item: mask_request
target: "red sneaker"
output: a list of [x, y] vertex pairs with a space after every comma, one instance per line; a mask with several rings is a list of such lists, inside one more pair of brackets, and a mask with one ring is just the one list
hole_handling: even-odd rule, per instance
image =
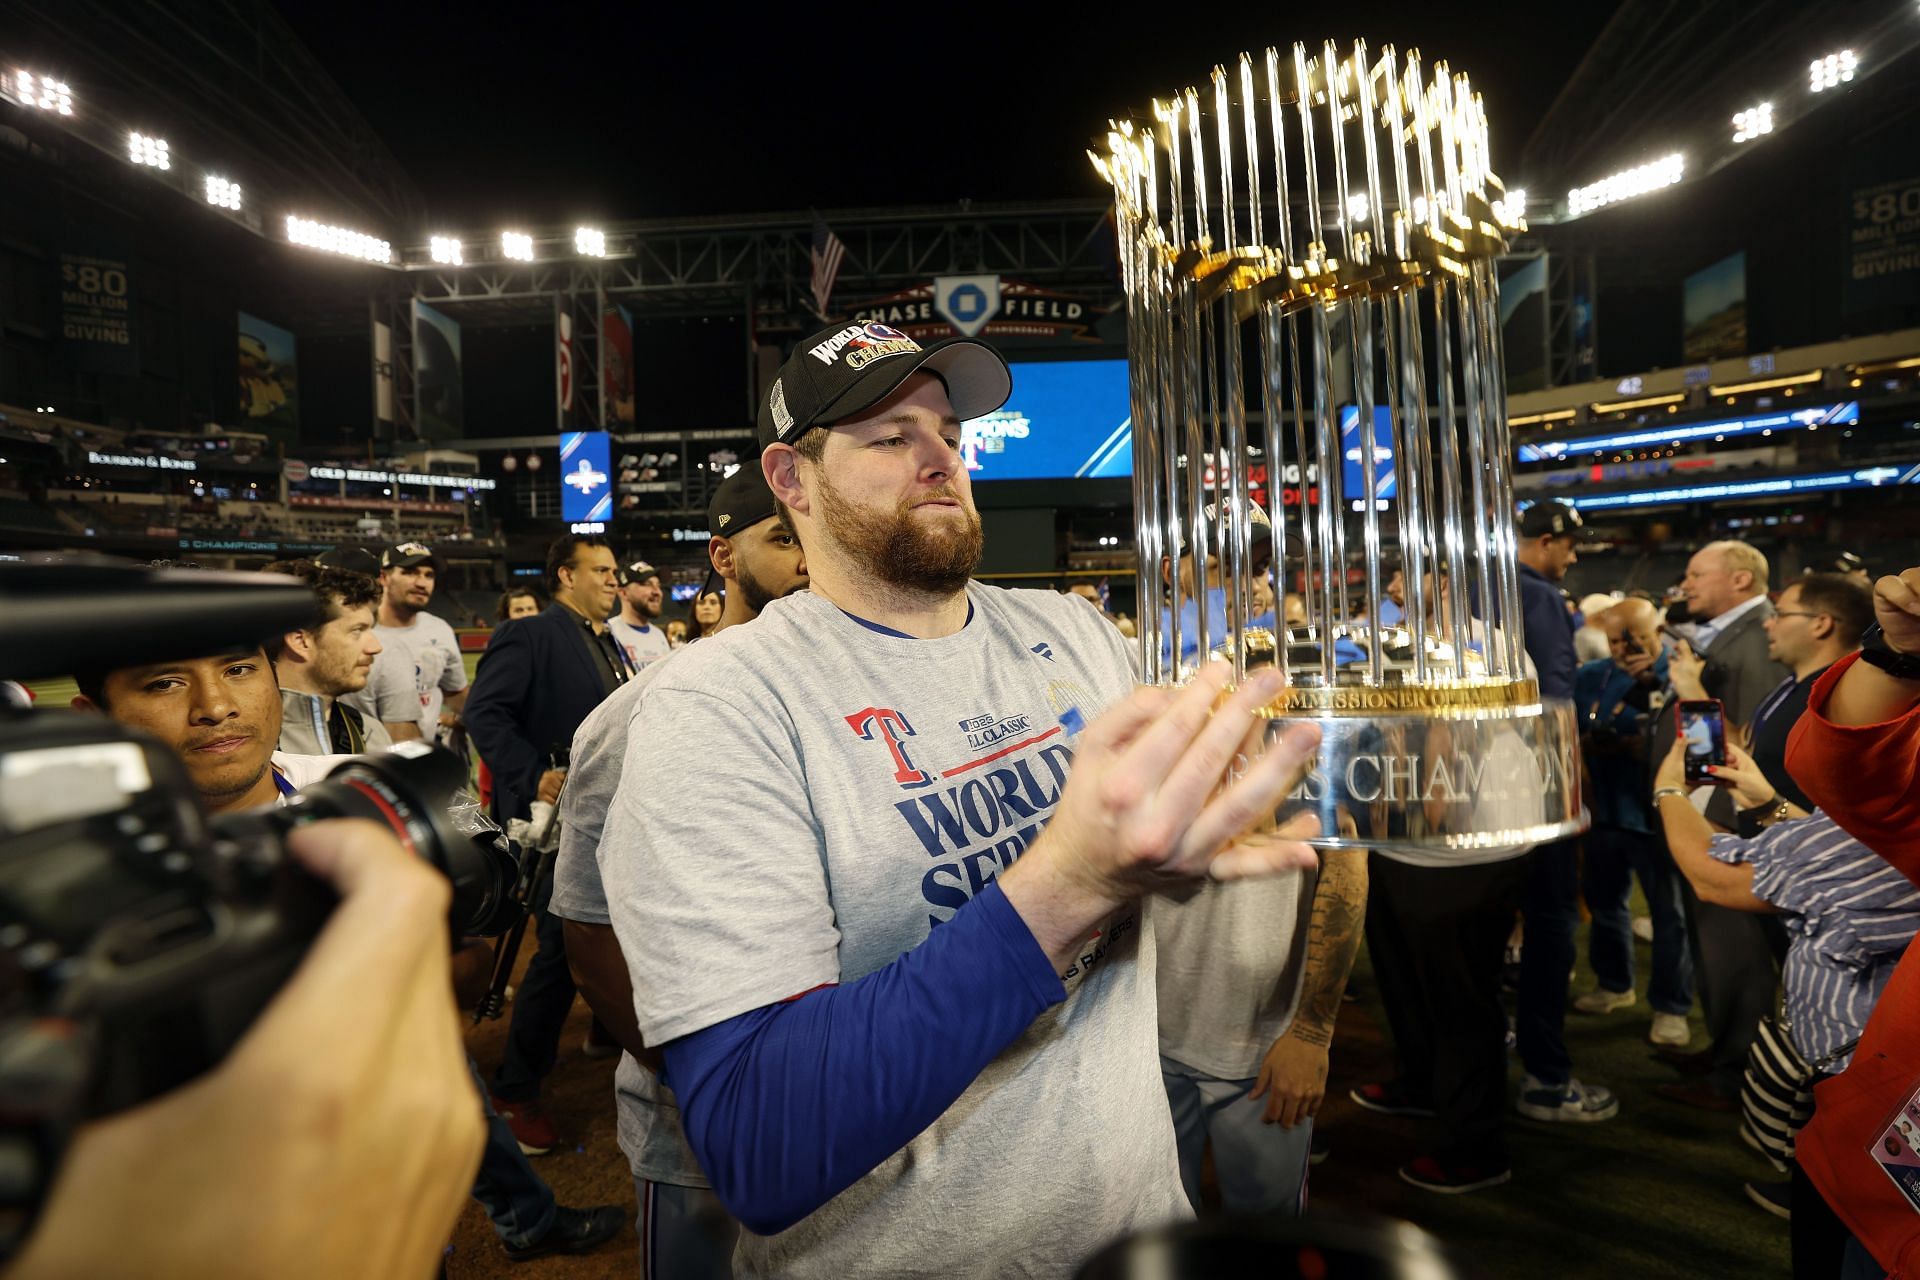
[[492, 1097], [490, 1100], [495, 1111], [508, 1124], [522, 1152], [529, 1156], [540, 1156], [548, 1153], [560, 1143], [553, 1123], [537, 1100], [513, 1101]]

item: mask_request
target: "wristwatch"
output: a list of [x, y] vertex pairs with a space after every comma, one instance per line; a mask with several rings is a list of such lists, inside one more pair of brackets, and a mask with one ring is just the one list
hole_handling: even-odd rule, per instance
[[1897, 679], [1920, 682], [1920, 655], [1908, 654], [1894, 649], [1888, 644], [1880, 624], [1876, 622], [1863, 633], [1861, 639], [1861, 661], [1871, 664]]
[[1757, 806], [1739, 811], [1737, 816], [1743, 827], [1749, 825], [1756, 830], [1768, 827], [1787, 818], [1791, 807], [1790, 800], [1776, 792], [1773, 798]]

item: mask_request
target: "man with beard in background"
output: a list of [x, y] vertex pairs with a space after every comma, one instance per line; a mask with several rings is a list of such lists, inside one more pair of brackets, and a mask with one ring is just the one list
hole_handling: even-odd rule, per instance
[[1006, 363], [986, 345], [962, 338], [926, 348], [883, 323], [834, 326], [800, 343], [761, 404], [762, 469], [805, 550], [811, 589], [770, 603], [757, 621], [691, 647], [649, 684], [599, 850], [613, 927], [629, 969], [639, 1034], [662, 1050], [693, 1151], [742, 1230], [735, 1271], [788, 1277], [1068, 1275], [1111, 1238], [1189, 1216], [1158, 1066], [1151, 918], [1138, 900], [1157, 886], [1317, 866], [1295, 827], [1253, 836], [1318, 748], [1318, 730], [1301, 725], [1267, 749], [1259, 710], [1283, 687], [1277, 672], [1256, 673], [1228, 697], [1225, 664], [1210, 664], [1188, 688], [1135, 690], [1128, 645], [1092, 608], [1051, 591], [1011, 591], [970, 581], [983, 541], [961, 450], [961, 421], [995, 410], [1011, 391]]
[[458, 642], [449, 624], [426, 610], [435, 590], [438, 565], [431, 548], [415, 541], [389, 547], [381, 557], [379, 579], [383, 594], [375, 632], [383, 649], [363, 690], [344, 696], [347, 703], [384, 724], [394, 742], [436, 737], [441, 726], [454, 724], [466, 699], [468, 681]]
[[618, 615], [608, 619], [608, 628], [625, 654], [629, 666], [636, 672], [670, 653], [671, 646], [663, 627], [657, 625], [664, 606], [664, 594], [658, 571], [644, 560], [637, 560], [621, 567], [618, 573], [618, 598], [620, 609]]

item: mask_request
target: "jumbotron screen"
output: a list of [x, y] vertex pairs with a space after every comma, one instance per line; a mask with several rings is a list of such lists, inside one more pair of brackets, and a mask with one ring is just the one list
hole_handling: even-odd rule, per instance
[[963, 423], [962, 448], [973, 481], [1130, 477], [1132, 428], [1127, 363], [1124, 359], [1035, 362], [1011, 362], [1013, 394], [999, 411]]

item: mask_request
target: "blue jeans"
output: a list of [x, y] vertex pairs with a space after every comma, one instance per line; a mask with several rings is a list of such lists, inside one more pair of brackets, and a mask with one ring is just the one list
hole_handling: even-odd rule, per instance
[[1693, 959], [1688, 941], [1679, 870], [1659, 837], [1617, 829], [1594, 828], [1587, 836], [1583, 891], [1592, 914], [1589, 958], [1601, 988], [1613, 992], [1632, 992], [1635, 987], [1635, 961], [1629, 904], [1633, 876], [1638, 875], [1653, 922], [1652, 970], [1647, 1000], [1657, 1012], [1686, 1016], [1694, 1001]]
[[553, 1191], [534, 1169], [521, 1150], [507, 1122], [494, 1112], [476, 1064], [468, 1060], [488, 1122], [483, 1156], [473, 1189], [474, 1198], [481, 1202], [503, 1243], [519, 1248], [540, 1239], [552, 1227], [558, 1209]]
[[1191, 1205], [1199, 1212], [1203, 1151], [1208, 1138], [1212, 1139], [1216, 1174], [1226, 1212], [1255, 1213], [1297, 1218], [1304, 1211], [1312, 1125], [1310, 1118], [1289, 1129], [1263, 1122], [1266, 1100], [1247, 1097], [1257, 1080], [1219, 1080], [1162, 1056], [1161, 1065], [1175, 1131], [1181, 1177]]
[[1517, 1002], [1516, 1033], [1518, 1051], [1527, 1072], [1546, 1085], [1564, 1085], [1571, 1079], [1571, 1061], [1563, 1036], [1571, 970], [1576, 956], [1575, 933], [1578, 922], [1579, 874], [1579, 841], [1567, 840], [1537, 847], [1531, 855], [1532, 863], [1523, 897], [1524, 941]]

